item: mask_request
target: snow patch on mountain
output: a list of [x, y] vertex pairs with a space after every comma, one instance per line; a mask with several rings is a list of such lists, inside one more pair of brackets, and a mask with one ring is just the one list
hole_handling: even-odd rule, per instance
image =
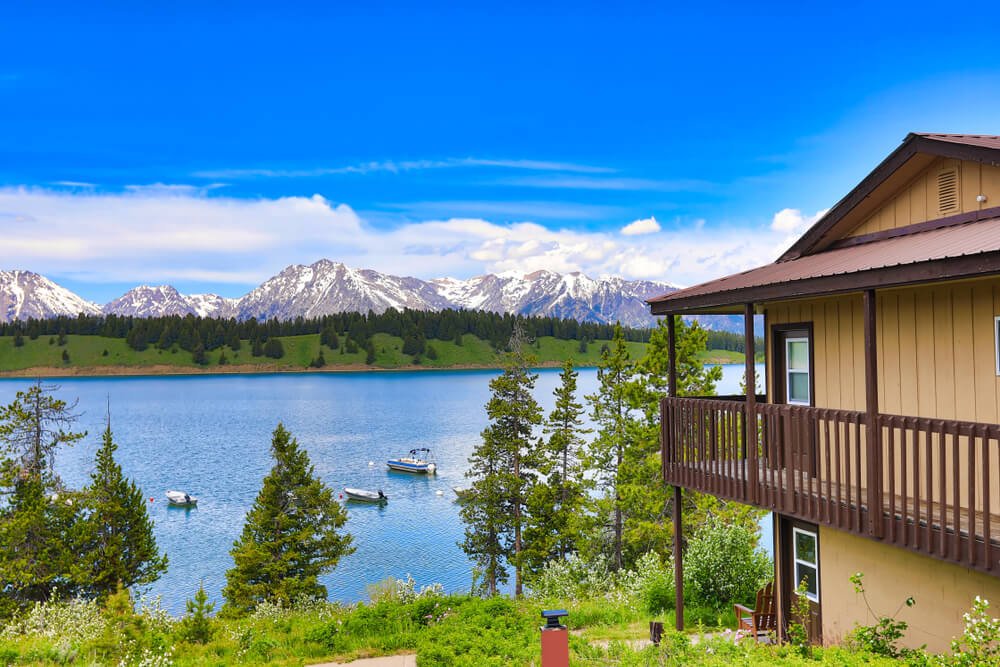
[[151, 286], [143, 285], [130, 290], [120, 297], [106, 304], [101, 310], [106, 314], [139, 317], [182, 316], [193, 315], [201, 317], [212, 317], [225, 318], [234, 316], [236, 300], [222, 297], [212, 294], [183, 295], [170, 285]]
[[15, 320], [44, 319], [62, 315], [75, 316], [81, 313], [95, 315], [101, 312], [99, 306], [86, 300], [39, 274], [21, 270], [0, 271], [0, 322], [10, 322]]

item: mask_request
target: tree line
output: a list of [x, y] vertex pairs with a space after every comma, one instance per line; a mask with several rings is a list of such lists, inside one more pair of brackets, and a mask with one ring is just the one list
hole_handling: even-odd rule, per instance
[[[533, 396], [537, 375], [530, 371], [534, 363], [524, 332], [515, 329], [506, 351], [503, 373], [490, 382], [491, 396], [485, 407], [490, 422], [469, 461], [471, 486], [460, 513], [466, 526], [462, 547], [475, 563], [477, 591], [494, 595], [513, 573], [516, 596], [551, 562], [577, 556], [592, 564], [602, 560], [614, 570], [630, 569], [645, 553], [654, 552], [664, 561], [669, 558], [674, 528], [670, 520], [673, 499], [661, 476], [659, 399], [666, 394], [669, 368], [667, 327], [665, 321], [651, 331], [645, 357], [631, 358], [623, 329], [615, 327], [610, 345], [603, 348], [597, 372], [599, 385], [595, 393], [581, 398], [577, 394], [577, 374], [570, 360], [564, 364], [552, 411], [546, 416]], [[722, 369], [703, 365], [696, 355], [706, 347], [709, 334], [699, 326], [676, 318], [677, 393], [682, 396], [713, 395]], [[684, 520], [688, 529], [715, 517], [755, 529], [756, 516], [749, 507], [690, 492], [685, 495]], [[583, 427], [587, 411], [596, 427], [593, 432]]]
[[[277, 348], [265, 349], [271, 338], [320, 333], [324, 344], [337, 349], [343, 336], [349, 346], [365, 349], [372, 334], [381, 333], [403, 338], [405, 354], [422, 354], [427, 340], [453, 341], [460, 345], [464, 335], [471, 334], [501, 349], [517, 327], [533, 338], [548, 336], [563, 340], [593, 341], [610, 339], [615, 327], [610, 325], [550, 317], [503, 314], [479, 310], [445, 310], [441, 311], [397, 310], [391, 308], [381, 313], [338, 313], [315, 318], [248, 320], [171, 316], [145, 318], [115, 315], [60, 317], [0, 323], [0, 336], [10, 336], [23, 343], [25, 337], [34, 340], [41, 336], [92, 335], [126, 340], [129, 346], [139, 351], [155, 346], [165, 350], [175, 346], [193, 353], [199, 348], [209, 351], [225, 346], [235, 351], [240, 349], [242, 341], [249, 341], [256, 356], [276, 356]], [[622, 329], [627, 341], [648, 342], [649, 329]]]

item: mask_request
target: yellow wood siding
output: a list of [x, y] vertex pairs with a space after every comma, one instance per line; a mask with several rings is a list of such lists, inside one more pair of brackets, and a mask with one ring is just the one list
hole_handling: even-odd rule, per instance
[[[1000, 380], [996, 373], [994, 318], [1000, 314], [1000, 277], [933, 286], [879, 291], [877, 298], [877, 339], [879, 406], [882, 413], [994, 423], [1000, 422]], [[858, 294], [812, 300], [767, 304], [767, 346], [771, 351], [771, 325], [806, 322], [813, 325], [815, 406], [862, 411], [866, 408], [864, 386], [864, 343], [862, 297]], [[768, 368], [768, 393], [773, 396], [773, 369]]]
[[[855, 592], [848, 578], [862, 571], [869, 604], [880, 613], [894, 613], [895, 619], [907, 622], [909, 626], [900, 643], [904, 646], [915, 648], [925, 644], [930, 652], [948, 651], [950, 640], [961, 635], [964, 625], [962, 614], [971, 608], [974, 598], [978, 595], [991, 600], [1000, 599], [1000, 578], [918, 555], [897, 547], [881, 544], [820, 525], [820, 588], [824, 644], [841, 643], [857, 624], [870, 625], [873, 620], [860, 596]], [[913, 596], [916, 603], [912, 608], [901, 605], [907, 596]]]
[[[887, 200], [885, 204], [845, 236], [852, 237], [902, 227], [960, 213], [1000, 206], [1000, 168], [975, 162], [944, 159], [938, 159], [900, 191]], [[942, 214], [939, 210], [937, 176], [947, 169], [956, 169], [958, 173], [959, 210]], [[979, 194], [986, 194], [987, 200], [981, 203], [976, 200]]]
[[[877, 349], [879, 409], [881, 413], [987, 423], [1000, 423], [1000, 379], [996, 372], [995, 316], [1000, 315], [1000, 277], [914, 288], [888, 290], [877, 292]], [[816, 407], [865, 411], [863, 300], [858, 294], [814, 300], [770, 304], [766, 307], [769, 351], [772, 345], [771, 324], [810, 323], [813, 329], [814, 400]], [[930, 490], [923, 475], [916, 481], [921, 497], [942, 504], [952, 499], [955, 478], [960, 490], [959, 505], [967, 507], [970, 476], [983, 468], [977, 445], [977, 460], [968, 472], [969, 439], [964, 436], [941, 443], [937, 435], [930, 437], [936, 457], [929, 465], [933, 477]], [[897, 430], [893, 454], [888, 451], [888, 432], [883, 430], [883, 458], [893, 460], [895, 490], [901, 489], [904, 454], [922, 470], [928, 468], [923, 448]], [[1000, 515], [1000, 477], [992, 475], [989, 512]], [[985, 503], [980, 483], [975, 483], [975, 507], [981, 512]], [[774, 402], [774, 368], [768, 366], [768, 398]], [[989, 446], [991, 461], [1000, 461], [1000, 443], [991, 442]], [[846, 462], [856, 466], [850, 454], [851, 438], [847, 438]], [[888, 477], [883, 479], [884, 493], [890, 493]], [[824, 460], [819, 461], [820, 473], [827, 474]], [[827, 437], [820, 433], [821, 452]], [[867, 485], [867, 474], [861, 484]]]

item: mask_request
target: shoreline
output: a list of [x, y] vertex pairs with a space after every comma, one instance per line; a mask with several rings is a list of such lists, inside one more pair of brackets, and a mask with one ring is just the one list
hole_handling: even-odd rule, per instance
[[[263, 364], [235, 364], [204, 369], [166, 365], [138, 366], [126, 366], [114, 365], [90, 367], [35, 367], [0, 372], [0, 379], [8, 379], [40, 377], [125, 377], [194, 376], [282, 374], [328, 374], [378, 372], [392, 373], [397, 372], [426, 371], [500, 370], [503, 366], [494, 364], [459, 364], [448, 366], [429, 366], [413, 364], [391, 368], [354, 364], [321, 368], [303, 368]], [[532, 366], [537, 369], [560, 368], [563, 361], [546, 361]], [[595, 368], [590, 365], [577, 365], [576, 368]]]

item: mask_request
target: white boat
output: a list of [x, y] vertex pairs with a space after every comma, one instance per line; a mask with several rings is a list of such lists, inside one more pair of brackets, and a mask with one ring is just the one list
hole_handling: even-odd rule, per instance
[[345, 487], [344, 492], [348, 499], [361, 502], [384, 503], [388, 501], [388, 498], [381, 489], [374, 491], [355, 488]]
[[390, 469], [399, 471], [424, 474], [435, 474], [436, 470], [436, 464], [430, 460], [430, 449], [426, 448], [411, 449], [408, 456], [387, 460], [387, 465]]
[[467, 498], [471, 492], [471, 488], [461, 487], [452, 487], [452, 489], [456, 495], [460, 499]]
[[166, 495], [169, 505], [180, 507], [192, 507], [197, 506], [198, 498], [190, 495], [187, 493], [182, 491], [168, 490], [165, 495]]

